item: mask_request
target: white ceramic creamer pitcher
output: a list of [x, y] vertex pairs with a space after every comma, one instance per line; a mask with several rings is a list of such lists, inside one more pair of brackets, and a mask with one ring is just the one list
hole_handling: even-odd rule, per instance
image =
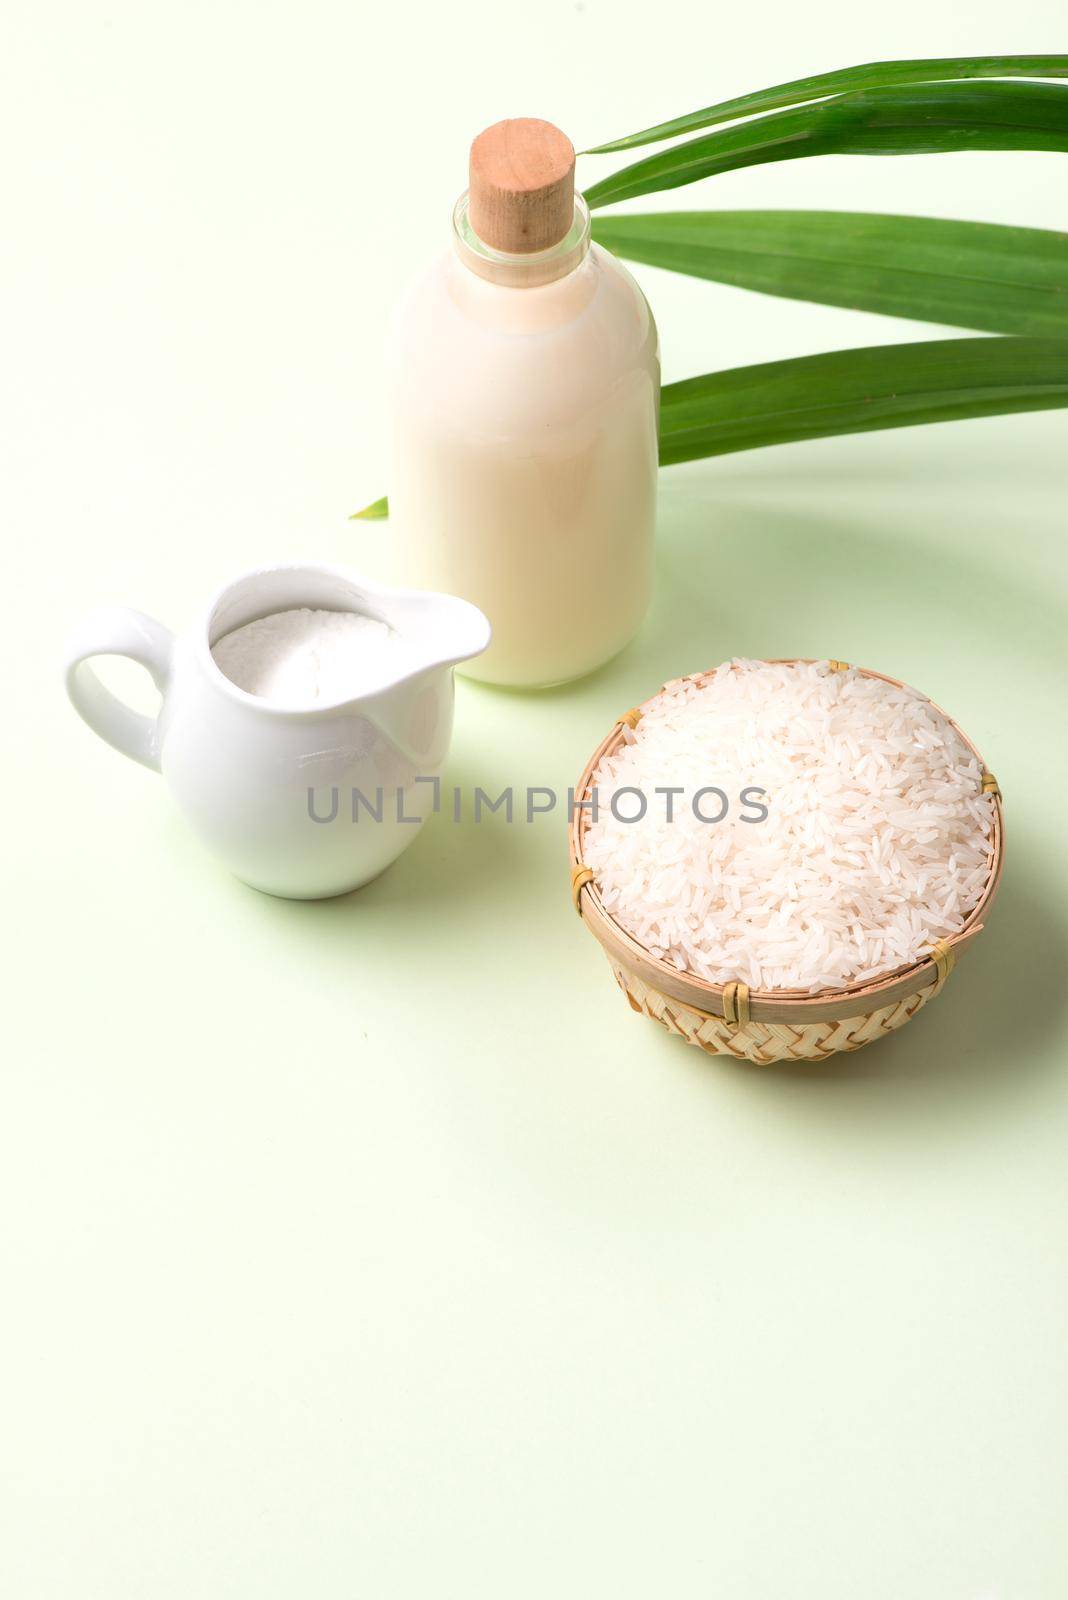
[[[480, 654], [490, 641], [490, 626], [478, 608], [453, 596], [377, 585], [341, 566], [293, 564], [255, 570], [223, 588], [193, 631], [177, 638], [151, 617], [123, 608], [97, 610], [83, 620], [68, 643], [65, 682], [74, 707], [93, 730], [122, 753], [162, 773], [180, 806], [207, 846], [247, 883], [273, 895], [314, 899], [346, 892], [371, 880], [403, 852], [434, 805], [452, 728], [455, 664]], [[384, 655], [379, 682], [366, 673], [357, 693], [345, 701], [290, 708], [243, 691], [221, 673], [210, 652], [220, 637], [255, 619], [298, 607], [363, 613], [391, 625], [403, 649]], [[157, 718], [138, 714], [111, 694], [89, 664], [98, 655], [124, 655], [148, 669], [163, 699]]]

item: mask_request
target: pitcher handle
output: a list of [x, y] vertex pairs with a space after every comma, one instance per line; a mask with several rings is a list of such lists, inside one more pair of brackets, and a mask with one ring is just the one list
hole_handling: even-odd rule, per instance
[[165, 695], [170, 675], [174, 638], [170, 631], [151, 617], [129, 608], [101, 608], [87, 615], [76, 628], [67, 645], [65, 660], [65, 682], [68, 695], [76, 711], [93, 731], [119, 751], [153, 770], [160, 770], [159, 719], [135, 712], [105, 687], [89, 663], [95, 655], [119, 655], [134, 660], [148, 671], [161, 694]]

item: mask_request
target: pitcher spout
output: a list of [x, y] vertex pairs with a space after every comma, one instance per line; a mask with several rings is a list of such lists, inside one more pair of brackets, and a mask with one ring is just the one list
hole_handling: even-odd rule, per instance
[[479, 608], [458, 597], [427, 591], [381, 589], [378, 596], [382, 616], [401, 637], [404, 666], [399, 673], [359, 702], [360, 714], [376, 725], [405, 769], [422, 774], [437, 770], [443, 762], [451, 729], [454, 697], [453, 667], [482, 653], [490, 642], [491, 626]]
[[423, 772], [436, 768], [444, 758], [451, 726], [454, 694], [452, 668], [482, 653], [490, 643], [491, 629], [488, 620], [474, 604], [455, 596], [424, 590], [396, 589], [363, 583], [364, 603], [396, 632], [398, 648], [393, 672], [352, 706], [375, 724], [404, 763]]
[[418, 651], [426, 650], [425, 666], [454, 667], [483, 653], [489, 645], [492, 631], [488, 619], [475, 605], [456, 596], [427, 592], [418, 594], [423, 603], [418, 636]]

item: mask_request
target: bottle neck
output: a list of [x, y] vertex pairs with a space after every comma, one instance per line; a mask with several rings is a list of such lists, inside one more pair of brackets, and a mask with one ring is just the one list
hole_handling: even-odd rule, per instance
[[468, 194], [466, 190], [456, 203], [453, 214], [454, 247], [462, 263], [478, 276], [505, 286], [520, 288], [542, 285], [563, 277], [579, 266], [589, 250], [591, 229], [589, 211], [581, 195], [575, 194], [573, 224], [564, 238], [548, 249], [524, 254], [516, 254], [496, 250], [478, 237], [470, 224], [468, 213]]

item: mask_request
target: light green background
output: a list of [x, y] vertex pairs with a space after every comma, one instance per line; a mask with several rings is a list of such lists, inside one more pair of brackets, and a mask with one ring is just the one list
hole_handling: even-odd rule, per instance
[[[1063, 11], [1050, 0], [895, 7], [572, 3], [365, 8], [334, 4], [46, 4], [10, 10], [0, 108], [8, 169], [5, 346], [5, 1033], [0, 1114], [0, 1593], [12, 1600], [395, 1600], [610, 1596], [732, 1600], [1059, 1600], [1066, 1592], [1066, 1321], [1065, 490], [1068, 419], [1056, 413], [817, 443], [672, 470], [663, 477], [657, 604], [637, 644], [587, 683], [535, 698], [461, 685], [450, 777], [459, 783], [568, 785], [617, 713], [670, 677], [739, 653], [837, 655], [908, 679], [947, 706], [982, 749], [1006, 791], [1009, 865], [991, 925], [930, 1012], [875, 1051], [816, 1069], [759, 1071], [706, 1059], [631, 1015], [569, 905], [563, 823], [429, 827], [397, 866], [365, 892], [330, 904], [282, 904], [245, 889], [201, 853], [154, 777], [110, 751], [75, 720], [56, 681], [63, 632], [90, 605], [127, 601], [184, 628], [220, 581], [274, 556], [340, 559], [388, 576], [391, 533], [344, 520], [384, 484], [378, 340], [399, 280], [445, 238], [470, 134], [502, 114], [546, 114], [587, 143], [759, 84], [878, 56], [1062, 47]], [[841, 206], [1064, 225], [1064, 158], [964, 156], [896, 161], [831, 159], [734, 175], [666, 204]], [[641, 271], [662, 329], [666, 374], [934, 332]]]

